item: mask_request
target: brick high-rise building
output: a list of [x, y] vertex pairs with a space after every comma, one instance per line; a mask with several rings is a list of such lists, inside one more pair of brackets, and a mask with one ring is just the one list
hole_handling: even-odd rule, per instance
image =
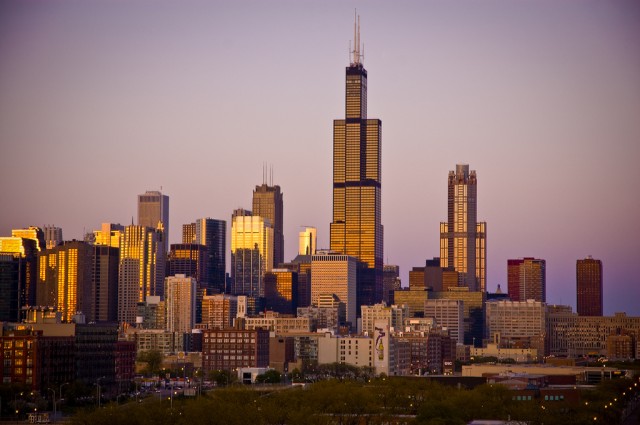
[[170, 276], [165, 278], [165, 306], [166, 312], [165, 325], [165, 329], [172, 332], [189, 333], [193, 328], [195, 323], [196, 313], [196, 282], [195, 278], [181, 275]]
[[577, 314], [584, 316], [603, 316], [603, 283], [602, 262], [589, 256], [585, 259], [577, 260], [576, 269], [577, 293]]
[[257, 367], [267, 367], [269, 364], [269, 331], [262, 329], [251, 330], [231, 329], [215, 329], [203, 331], [203, 370], [207, 372], [215, 370], [232, 370], [240, 368]]
[[546, 261], [542, 259], [537, 259], [529, 257], [519, 259], [508, 259], [508, 288], [509, 298], [513, 301], [525, 301], [531, 299], [537, 301], [546, 302]]

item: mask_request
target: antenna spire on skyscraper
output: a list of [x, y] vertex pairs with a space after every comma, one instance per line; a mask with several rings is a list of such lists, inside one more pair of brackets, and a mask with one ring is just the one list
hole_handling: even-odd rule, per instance
[[354, 15], [354, 41], [353, 50], [351, 51], [352, 57], [351, 65], [358, 65], [362, 63], [363, 56], [360, 49], [360, 18], [357, 14], [357, 10], [355, 10]]

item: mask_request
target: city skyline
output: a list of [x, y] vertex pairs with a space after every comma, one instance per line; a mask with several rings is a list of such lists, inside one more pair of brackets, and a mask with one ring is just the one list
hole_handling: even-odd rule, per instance
[[180, 243], [180, 226], [203, 216], [227, 221], [235, 208], [251, 206], [250, 190], [260, 183], [262, 163], [273, 163], [274, 179], [287, 197], [284, 209], [285, 262], [296, 256], [298, 232], [306, 225], [318, 228], [318, 248], [328, 248], [331, 217], [332, 120], [344, 111], [344, 66], [348, 66], [354, 7], [362, 17], [362, 39], [366, 47], [364, 64], [369, 73], [369, 115], [384, 119], [382, 222], [385, 226], [384, 263], [400, 265], [402, 283], [408, 286], [408, 270], [439, 254], [439, 223], [447, 214], [447, 172], [462, 162], [478, 172], [478, 216], [490, 226], [487, 243], [487, 290], [507, 285], [507, 259], [531, 256], [547, 260], [547, 301], [575, 306], [575, 261], [590, 255], [603, 261], [604, 314], [623, 311], [640, 316], [640, 308], [634, 301], [640, 292], [635, 265], [640, 248], [640, 223], [622, 218], [640, 214], [640, 198], [626, 195], [626, 184], [639, 180], [640, 98], [640, 55], [635, 45], [640, 36], [640, 7], [634, 2], [561, 4], [550, 2], [487, 3], [407, 2], [402, 7], [384, 3], [330, 2], [325, 5], [288, 3], [158, 3], [30, 4], [9, 1], [0, 6], [0, 170], [0, 195], [7, 206], [0, 218], [0, 235], [8, 236], [13, 228], [50, 224], [61, 227], [66, 240], [78, 239], [107, 221], [127, 225], [136, 214], [136, 195], [157, 189], [171, 198], [169, 243]]

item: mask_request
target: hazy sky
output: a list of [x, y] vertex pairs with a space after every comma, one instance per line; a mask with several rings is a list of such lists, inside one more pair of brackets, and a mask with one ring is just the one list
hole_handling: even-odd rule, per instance
[[228, 220], [235, 207], [251, 208], [252, 189], [262, 182], [262, 163], [273, 164], [275, 182], [284, 190], [285, 258], [294, 258], [300, 225], [318, 226], [318, 246], [328, 247], [332, 205], [332, 120], [344, 117], [344, 82], [355, 7], [360, 15], [368, 80], [369, 117], [382, 119], [382, 187], [385, 261], [400, 265], [403, 284], [408, 285], [408, 270], [439, 254], [439, 223], [447, 217], [447, 172], [466, 162], [478, 174], [478, 219], [487, 222], [488, 288], [506, 287], [506, 259], [530, 256], [547, 259], [547, 301], [575, 305], [575, 260], [591, 255], [604, 261], [605, 313], [623, 311], [640, 316], [640, 48], [640, 2], [634, 1], [223, 1], [4, 1], [0, 5], [0, 235], [10, 235], [11, 228], [50, 224], [62, 227], [65, 239], [78, 238], [105, 222], [129, 223], [136, 212], [136, 195], [161, 188], [170, 198], [171, 243], [180, 241], [182, 224], [204, 216]]

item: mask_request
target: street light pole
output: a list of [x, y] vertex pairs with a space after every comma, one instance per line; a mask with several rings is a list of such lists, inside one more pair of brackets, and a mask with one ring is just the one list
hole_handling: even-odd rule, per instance
[[[59, 402], [62, 402], [62, 389], [65, 385], [69, 385], [69, 383], [67, 382], [63, 383], [59, 386]], [[54, 424], [56, 420], [55, 407], [55, 402], [54, 404]], [[54, 392], [55, 394], [55, 391]]]
[[101, 406], [101, 393], [100, 380], [105, 378], [104, 376], [102, 377], [97, 378], [97, 386], [98, 404], [99, 409]]
[[56, 412], [57, 412], [56, 407], [56, 402], [55, 389], [48, 388], [49, 391], [52, 391], [53, 397], [52, 396], [53, 406], [53, 420], [55, 424]]

